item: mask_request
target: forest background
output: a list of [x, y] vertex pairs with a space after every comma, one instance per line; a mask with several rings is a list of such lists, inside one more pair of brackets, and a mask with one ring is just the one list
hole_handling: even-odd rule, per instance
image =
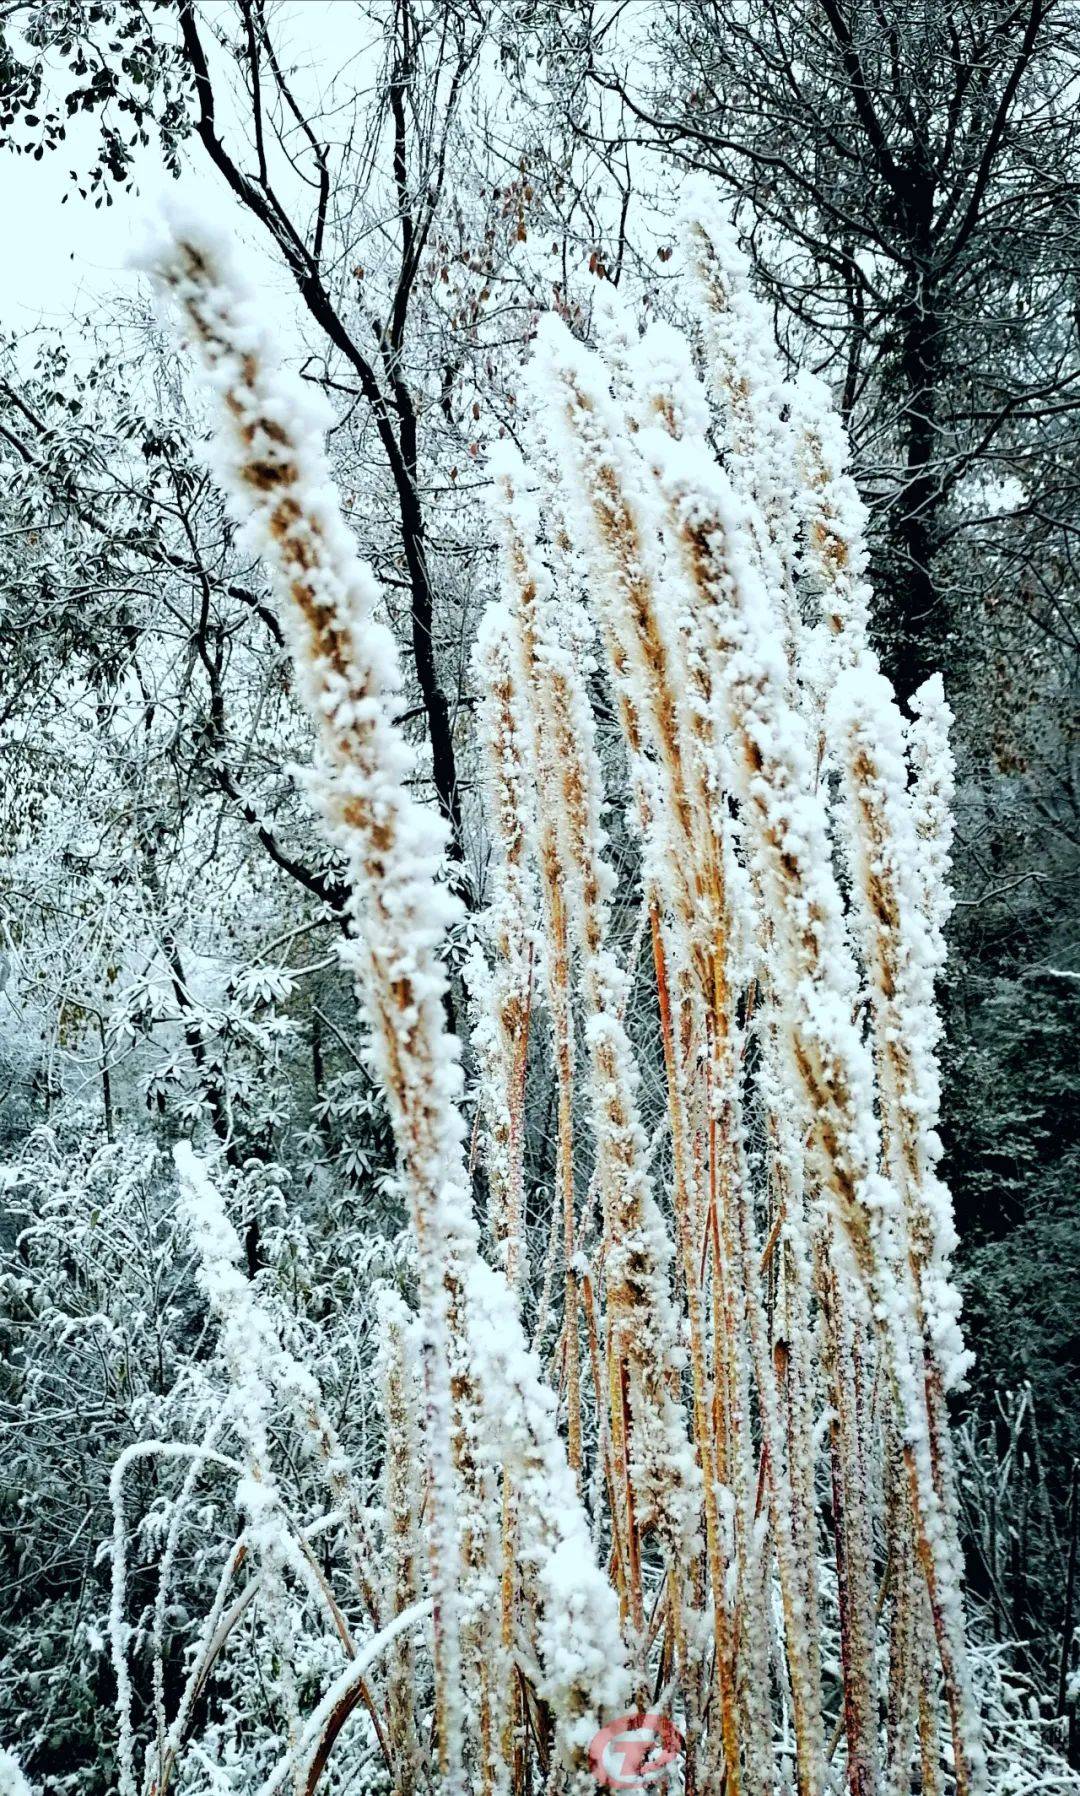
[[[167, 1145], [193, 1130], [216, 1139], [234, 1178], [250, 1271], [272, 1270], [306, 1355], [357, 1437], [378, 1432], [370, 1344], [355, 1337], [346, 1363], [333, 1319], [360, 1309], [375, 1278], [407, 1279], [407, 1249], [390, 1139], [337, 953], [345, 891], [292, 774], [310, 755], [275, 612], [201, 459], [205, 422], [145, 291], [129, 276], [97, 281], [91, 314], [58, 317], [65, 233], [88, 254], [128, 237], [146, 193], [178, 176], [245, 247], [300, 372], [332, 405], [331, 461], [359, 547], [381, 580], [412, 688], [403, 722], [423, 753], [424, 794], [450, 824], [454, 880], [473, 915], [485, 897], [489, 851], [478, 800], [469, 655], [479, 614], [496, 587], [484, 457], [494, 440], [515, 436], [521, 366], [540, 314], [554, 308], [586, 342], [612, 289], [639, 319], [678, 317], [674, 199], [687, 169], [705, 171], [729, 203], [787, 359], [827, 380], [849, 430], [871, 531], [875, 645], [902, 699], [939, 668], [955, 715], [959, 769], [946, 1020], [944, 1137], [974, 1373], [960, 1406], [968, 1582], [1076, 1747], [1065, 1573], [1075, 1533], [1080, 1282], [1075, 1067], [1080, 316], [1080, 127], [1071, 0], [608, 4], [166, 4], [59, 0], [2, 7], [0, 122], [23, 239], [8, 254], [33, 261], [28, 212], [49, 196], [51, 248], [6, 324], [0, 372], [0, 755], [0, 1159], [3, 1169], [0, 1731], [17, 1727], [48, 1790], [107, 1788], [94, 1745], [99, 1705], [112, 1699], [105, 1635], [109, 1468], [134, 1440], [169, 1437], [185, 1408], [207, 1401], [204, 1328], [174, 1213]], [[554, 1162], [553, 1085], [531, 1094], [530, 1194], [539, 1217]], [[148, 1464], [135, 1480], [147, 1579], [169, 1498]], [[455, 1023], [466, 1036], [467, 922], [453, 948]], [[631, 843], [616, 906], [629, 937], [640, 895]]]

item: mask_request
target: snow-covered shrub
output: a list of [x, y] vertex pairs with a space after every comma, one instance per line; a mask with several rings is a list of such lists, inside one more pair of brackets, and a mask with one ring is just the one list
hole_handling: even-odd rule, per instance
[[[824, 1796], [845, 1772], [852, 1796], [1013, 1788], [1068, 1781], [1040, 1744], [1040, 1717], [968, 1631], [948, 1398], [968, 1371], [950, 1262], [955, 1232], [939, 1167], [936, 979], [943, 963], [951, 772], [943, 691], [928, 681], [906, 719], [867, 645], [864, 522], [828, 397], [813, 382], [785, 383], [738, 251], [708, 189], [693, 186], [683, 212], [694, 342], [658, 326], [641, 338], [612, 310], [599, 356], [551, 317], [539, 329], [521, 454], [492, 459], [503, 596], [486, 617], [475, 657], [480, 768], [493, 850], [492, 897], [469, 962], [479, 1149], [488, 1178], [488, 1241], [473, 1211], [460, 1045], [447, 1026], [446, 937], [461, 915], [442, 874], [443, 828], [415, 796], [394, 645], [338, 510], [310, 400], [286, 377], [222, 245], [182, 222], [155, 258], [216, 407], [216, 473], [270, 573], [318, 745], [308, 790], [348, 881], [348, 944], [409, 1210], [417, 1317], [390, 1291], [377, 1309], [385, 1434], [379, 1494], [368, 1490], [301, 1343], [251, 1272], [214, 1176], [186, 1142], [176, 1148], [184, 1218], [227, 1372], [227, 1394], [198, 1441], [139, 1443], [116, 1462], [111, 1640], [121, 1709], [120, 1791], [161, 1793], [173, 1776], [198, 1789], [416, 1788], [432, 1770], [440, 1792], [590, 1789], [595, 1741], [630, 1712], [651, 1710], [679, 1729], [684, 1788]], [[149, 1727], [135, 1714], [124, 1477], [153, 1454], [184, 1465], [184, 1504], [210, 1469], [233, 1488], [237, 1528], [171, 1705], [158, 1650]], [[619, 721], [639, 929], [623, 937], [595, 692]], [[530, 1061], [544, 1054], [554, 1069], [555, 1147], [547, 1182], [527, 1177]], [[232, 1668], [242, 1620], [265, 1695], [261, 1730], [242, 1673], [200, 1731], [196, 1718], [211, 1668]], [[155, 1614], [165, 1605], [176, 1532], [168, 1533]], [[660, 1066], [644, 1067], [650, 1018]], [[321, 1480], [314, 1514], [296, 1505]]]

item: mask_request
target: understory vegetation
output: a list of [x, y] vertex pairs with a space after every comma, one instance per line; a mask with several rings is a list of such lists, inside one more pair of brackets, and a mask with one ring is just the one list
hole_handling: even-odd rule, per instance
[[546, 1794], [656, 1783], [702, 1796], [1013, 1796], [1080, 1789], [1075, 1074], [1076, 288], [1074, 7], [790, 1], [783, 7], [350, 4], [339, 48], [305, 6], [56, 2], [7, 8], [2, 129], [9, 148], [76, 160], [82, 201], [127, 205], [149, 158], [190, 179], [95, 319], [9, 334], [0, 346], [0, 757], [0, 1796]]

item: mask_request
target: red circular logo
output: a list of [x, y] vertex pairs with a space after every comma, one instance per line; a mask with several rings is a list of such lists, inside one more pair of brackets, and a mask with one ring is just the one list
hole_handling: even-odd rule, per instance
[[617, 1719], [599, 1730], [592, 1740], [589, 1751], [590, 1767], [599, 1786], [612, 1789], [625, 1790], [642, 1789], [663, 1779], [683, 1751], [683, 1737], [667, 1716], [653, 1712], [637, 1712]]

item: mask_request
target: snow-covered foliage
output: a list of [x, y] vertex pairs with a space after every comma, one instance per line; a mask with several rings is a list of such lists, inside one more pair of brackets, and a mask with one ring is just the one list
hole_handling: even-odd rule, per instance
[[[813, 1469], [824, 1437], [813, 1416], [815, 1385], [835, 1409], [823, 1474], [832, 1459], [849, 1775], [856, 1790], [904, 1779], [930, 1652], [944, 1677], [958, 1791], [983, 1789], [986, 1767], [968, 1661], [944, 1391], [965, 1369], [947, 1260], [954, 1241], [947, 1198], [937, 1178], [934, 958], [926, 919], [942, 861], [919, 851], [898, 711], [866, 648], [861, 513], [845, 471], [839, 429], [811, 388], [792, 406], [739, 259], [707, 193], [689, 191], [691, 266], [725, 453], [718, 466], [706, 440], [708, 409], [685, 349], [612, 335], [615, 374], [553, 319], [541, 331], [533, 383], [537, 484], [549, 484], [546, 564], [536, 516], [514, 519], [508, 586], [521, 618], [531, 715], [562, 744], [537, 780], [542, 812], [558, 777], [560, 827], [573, 859], [557, 890], [604, 901], [603, 839], [578, 682], [568, 667], [588, 665], [585, 633], [569, 664], [550, 618], [574, 619], [573, 591], [552, 605], [559, 536], [569, 536], [576, 580], [597, 617], [640, 794], [638, 825], [652, 911], [658, 1003], [674, 1038], [667, 1076], [676, 1228], [691, 1244], [683, 1270], [709, 1588], [697, 1597], [713, 1633], [719, 1729], [690, 1750], [721, 1755], [729, 1785], [764, 1791], [775, 1776], [769, 1668], [782, 1644], [787, 1669], [775, 1694], [792, 1709], [799, 1790], [824, 1787], [826, 1737], [817, 1649]], [[893, 1724], [881, 1762], [874, 1669], [873, 1528], [882, 1514], [911, 1546], [913, 1574], [896, 1577], [887, 1687]], [[824, 687], [814, 652], [803, 671], [799, 581], [810, 576], [832, 640]], [[594, 956], [604, 941], [602, 908], [575, 944], [586, 1046], [596, 1025]], [[636, 1551], [619, 1550], [622, 1518], [612, 1499], [614, 1561], [632, 1631], [640, 1611]], [[819, 775], [820, 733], [844, 774], [846, 801], [833, 816]], [[776, 1261], [800, 1338], [791, 1342], [761, 1276]], [[776, 1149], [763, 1180], [748, 1130], [762, 1102]], [[711, 1696], [684, 1658], [682, 1706], [691, 1726]], [[752, 1045], [768, 1071], [758, 1098], [737, 1070]], [[624, 1429], [624, 1391], [615, 1381], [605, 1428], [615, 1448]], [[602, 1280], [617, 1314], [619, 1257], [609, 1237]], [[834, 839], [846, 845], [854, 877], [849, 901], [834, 865]], [[593, 1121], [597, 1175], [604, 1182], [604, 1114]], [[861, 980], [870, 982], [872, 1033], [858, 1012]], [[771, 1592], [774, 1566], [783, 1602], [777, 1643]], [[655, 1522], [645, 1511], [629, 1524], [645, 1538]], [[527, 478], [518, 470], [500, 483], [517, 494]], [[685, 1620], [669, 1597], [673, 1639]], [[758, 1525], [763, 1485], [771, 1528]], [[591, 1063], [604, 1094], [612, 1073]]]
[[[144, 748], [130, 841], [154, 903], [129, 926], [152, 971], [116, 970], [117, 1004], [98, 1019], [108, 1148], [65, 1166], [47, 1134], [4, 1176], [19, 1231], [6, 1275], [13, 1314], [46, 1316], [54, 1358], [21, 1366], [16, 1410], [94, 1404], [112, 1459], [106, 1610], [65, 1612], [55, 1629], [85, 1661], [83, 1711], [104, 1689], [102, 1777], [123, 1796], [192, 1792], [586, 1796], [597, 1735], [635, 1709], [659, 1711], [683, 1739], [669, 1788], [738, 1796], [971, 1796], [1076, 1787], [1055, 1751], [1054, 1722], [999, 1651], [969, 1629], [959, 1530], [969, 1460], [954, 1450], [948, 1404], [969, 1369], [952, 1266], [956, 1235], [941, 1167], [938, 981], [945, 967], [954, 778], [943, 684], [931, 678], [902, 711], [871, 650], [866, 525], [840, 420], [820, 382], [786, 377], [734, 234], [709, 186], [692, 181], [679, 214], [685, 257], [675, 303], [687, 334], [608, 299], [584, 344], [579, 308], [541, 318], [512, 433], [487, 458], [493, 585], [470, 658], [473, 731], [455, 741], [486, 900], [465, 920], [466, 881], [404, 725], [410, 709], [384, 589], [358, 554], [327, 453], [328, 415], [291, 376], [226, 243], [193, 218], [175, 217], [148, 258], [164, 307], [200, 369], [230, 553], [267, 571], [280, 650], [266, 688], [298, 695], [286, 710], [307, 795], [323, 841], [304, 877], [343, 941], [308, 968], [293, 951], [213, 960], [218, 914], [207, 909], [202, 973], [190, 978], [160, 884]], [[311, 1206], [273, 1155], [280, 1107], [246, 1066], [293, 1055], [302, 980], [331, 965], [357, 988], [361, 1019], [312, 1005], [314, 1114], [299, 1159]], [[183, 1133], [168, 1168], [113, 1141], [107, 1045], [132, 1054], [164, 1026], [176, 1051], [146, 1093]], [[241, 793], [241, 814], [283, 864], [277, 816]], [[24, 1712], [49, 1673], [45, 1656], [6, 1674]], [[96, 798], [119, 805], [132, 771], [118, 751]], [[326, 1078], [322, 1029], [346, 1050], [348, 1071]], [[19, 1765], [0, 1751], [0, 1792], [27, 1793]], [[63, 1513], [71, 1545], [100, 1522]], [[70, 964], [98, 938], [80, 921]]]
[[[281, 369], [260, 323], [258, 308], [230, 269], [227, 247], [184, 220], [151, 262], [156, 277], [175, 302], [219, 408], [218, 472], [272, 573], [319, 739], [320, 759], [310, 789], [349, 871], [352, 936], [345, 953], [355, 968], [388, 1101], [412, 1212], [419, 1273], [426, 1403], [425, 1451], [430, 1469], [428, 1552], [435, 1625], [435, 1728], [445, 1789], [465, 1788], [461, 1584], [470, 1556], [460, 1553], [458, 1518], [471, 1455], [505, 1468], [518, 1488], [519, 1559], [535, 1580], [541, 1694], [553, 1704], [559, 1756], [580, 1777], [594, 1732], [622, 1693], [614, 1599], [594, 1564], [587, 1528], [554, 1424], [553, 1405], [526, 1344], [510, 1286], [481, 1261], [467, 1195], [458, 1039], [447, 1032], [443, 1007], [447, 983], [436, 952], [458, 909], [438, 876], [445, 834], [408, 788], [411, 754], [392, 717], [401, 690], [393, 637], [374, 615], [377, 593], [371, 574], [358, 560], [328, 482], [318, 420]], [[567, 1626], [564, 1585], [573, 1570], [577, 1626]], [[454, 1399], [470, 1413], [455, 1418]]]

